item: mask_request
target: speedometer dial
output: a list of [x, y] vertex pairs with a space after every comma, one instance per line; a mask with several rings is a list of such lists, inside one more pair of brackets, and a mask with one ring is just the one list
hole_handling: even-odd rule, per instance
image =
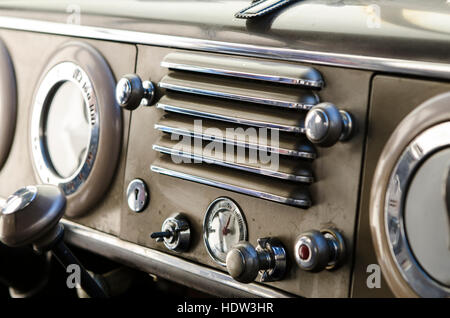
[[220, 197], [212, 202], [208, 208], [204, 219], [203, 230], [204, 242], [210, 256], [220, 265], [225, 266], [226, 255], [230, 249], [240, 241], [246, 241], [248, 238], [247, 225], [244, 216], [235, 202], [228, 198]]

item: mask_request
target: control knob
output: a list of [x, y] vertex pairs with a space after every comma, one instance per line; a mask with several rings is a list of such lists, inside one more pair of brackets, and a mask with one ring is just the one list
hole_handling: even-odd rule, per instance
[[335, 268], [342, 263], [345, 256], [345, 243], [343, 237], [337, 230], [325, 229], [320, 231], [315, 230], [307, 231], [299, 236], [295, 245], [294, 254], [297, 263], [300, 268], [307, 271], [318, 272], [325, 269], [330, 270]]
[[116, 86], [115, 96], [116, 100], [120, 107], [124, 108], [128, 110], [132, 110], [136, 109], [140, 105], [148, 106], [152, 104], [154, 97], [155, 93], [155, 89], [154, 84], [150, 81], [142, 81], [138, 75], [134, 74], [127, 74], [119, 80]]
[[255, 280], [255, 279], [261, 271], [261, 282], [274, 281], [280, 280], [284, 277], [286, 270], [286, 253], [283, 245], [277, 238], [260, 238], [258, 241], [258, 245], [256, 248], [248, 242], [242, 241], [236, 245], [227, 253], [226, 262], [227, 269], [230, 275], [236, 280], [243, 283], [249, 283]]
[[311, 108], [306, 115], [305, 121], [306, 137], [313, 143], [323, 147], [329, 147], [333, 145], [338, 141], [344, 141], [350, 138], [354, 127], [351, 115], [346, 111], [340, 110], [334, 105], [330, 103], [320, 103]]
[[66, 205], [66, 197], [59, 187], [52, 185], [38, 185], [36, 186], [28, 186], [17, 191], [12, 195], [8, 199], [0, 214], [0, 241], [4, 244], [11, 247], [20, 247], [32, 244], [34, 249], [42, 253], [50, 250], [56, 258], [66, 270], [70, 266], [77, 265], [80, 271], [80, 285], [90, 297], [105, 298], [107, 297], [105, 290], [86, 270], [65, 244], [63, 240], [64, 232], [64, 227], [59, 222], [65, 211]]

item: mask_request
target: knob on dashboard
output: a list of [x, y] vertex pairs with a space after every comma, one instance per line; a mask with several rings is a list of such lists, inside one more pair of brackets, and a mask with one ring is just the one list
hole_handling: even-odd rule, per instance
[[261, 281], [274, 281], [282, 279], [286, 270], [286, 255], [284, 247], [278, 239], [274, 238], [260, 238], [258, 241], [258, 245], [255, 249], [249, 242], [243, 241], [234, 246], [228, 253], [226, 259], [226, 264], [229, 274], [236, 280], [243, 283], [249, 283], [254, 281], [260, 271], [262, 271]]
[[36, 186], [28, 186], [17, 191], [9, 197], [0, 213], [0, 241], [6, 245], [13, 247], [18, 247], [33, 244], [34, 249], [40, 252], [51, 250], [53, 254], [65, 269], [70, 265], [77, 265], [80, 271], [80, 284], [89, 296], [103, 298], [107, 296], [104, 289], [96, 282], [79, 262], [66, 245], [63, 240], [64, 232], [64, 228], [59, 222], [65, 211], [66, 205], [66, 197], [59, 187], [52, 185], [38, 185]]
[[329, 147], [333, 145], [339, 140], [343, 141], [348, 139], [351, 135], [352, 131], [354, 127], [351, 115], [347, 112], [343, 110], [339, 110], [336, 106], [330, 103], [321, 103], [316, 105], [309, 110], [305, 119], [306, 137], [313, 143], [323, 147]]
[[11, 247], [17, 247], [26, 245], [40, 241], [42, 237], [51, 232], [65, 212], [66, 203], [66, 199], [60, 188], [50, 185], [41, 185], [37, 186], [28, 186], [17, 191], [9, 197], [1, 213], [0, 222], [0, 241]]
[[122, 107], [128, 110], [132, 110], [136, 109], [140, 105], [144, 105], [146, 106], [151, 105], [155, 94], [155, 89], [153, 83], [150, 81], [142, 81], [138, 75], [134, 74], [127, 74], [119, 80], [116, 86], [116, 93], [115, 91], [116, 100], [120, 107]]
[[326, 269], [330, 270], [336, 268], [342, 261], [345, 256], [345, 242], [341, 234], [335, 230], [326, 229], [320, 231], [314, 230], [308, 231], [300, 235], [297, 240], [294, 251], [295, 258], [298, 265], [301, 269], [314, 272], [318, 272]]

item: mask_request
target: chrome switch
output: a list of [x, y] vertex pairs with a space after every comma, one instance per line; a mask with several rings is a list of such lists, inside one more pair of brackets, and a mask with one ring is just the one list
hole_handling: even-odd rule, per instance
[[179, 213], [178, 213], [164, 220], [161, 228], [161, 232], [155, 232], [150, 235], [151, 239], [156, 239], [157, 242], [163, 242], [167, 249], [177, 252], [184, 252], [188, 250], [190, 243], [190, 225], [186, 217]]

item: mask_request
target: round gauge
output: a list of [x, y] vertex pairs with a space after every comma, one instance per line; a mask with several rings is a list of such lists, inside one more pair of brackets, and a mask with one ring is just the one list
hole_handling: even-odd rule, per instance
[[370, 204], [370, 223], [375, 249], [382, 272], [393, 293], [399, 297], [450, 297], [450, 251], [449, 247], [450, 229], [450, 174], [449, 170], [450, 152], [450, 115], [447, 110], [450, 103], [450, 93], [448, 92], [429, 99], [415, 109], [402, 120], [387, 142], [379, 158], [372, 185]]
[[235, 202], [228, 198], [220, 197], [213, 201], [208, 208], [204, 219], [203, 230], [204, 242], [208, 252], [214, 261], [223, 266], [225, 266], [226, 255], [231, 248], [239, 242], [248, 240], [248, 236], [247, 225], [244, 216]]
[[57, 49], [43, 71], [34, 94], [31, 107], [30, 134], [30, 142], [33, 166], [39, 183], [58, 185], [67, 198], [66, 216], [75, 217], [91, 211], [93, 206], [100, 200], [108, 189], [114, 176], [119, 159], [122, 138], [122, 119], [120, 109], [115, 100], [115, 79], [108, 64], [97, 50], [87, 44], [75, 42], [68, 42]]
[[32, 150], [41, 180], [50, 184], [61, 185], [66, 195], [73, 193], [80, 187], [91, 172], [98, 150], [99, 130], [98, 101], [91, 80], [85, 71], [77, 64], [70, 62], [62, 62], [51, 68], [43, 79], [36, 96], [33, 112], [32, 129], [32, 141], [35, 145]]
[[89, 145], [91, 132], [90, 127], [89, 109], [80, 90], [75, 83], [68, 81], [60, 83], [55, 93], [49, 101], [47, 114], [45, 124], [45, 142], [50, 161], [57, 174], [63, 178], [67, 178], [74, 174], [84, 161]]

